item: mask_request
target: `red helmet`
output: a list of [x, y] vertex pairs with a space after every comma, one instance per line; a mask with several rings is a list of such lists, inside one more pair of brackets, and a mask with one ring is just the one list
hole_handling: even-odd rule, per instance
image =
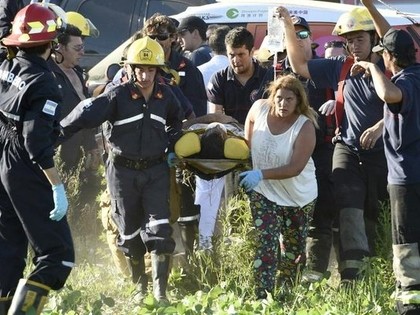
[[31, 47], [42, 45], [52, 41], [57, 37], [57, 17], [52, 10], [40, 3], [33, 3], [26, 6], [19, 11], [14, 18], [12, 30], [11, 34], [3, 39], [2, 43], [6, 46]]

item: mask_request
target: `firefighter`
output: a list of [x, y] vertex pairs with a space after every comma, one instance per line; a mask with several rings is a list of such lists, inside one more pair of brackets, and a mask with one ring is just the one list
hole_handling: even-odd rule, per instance
[[70, 24], [75, 26], [80, 29], [82, 37], [84, 38], [89, 37], [97, 38], [99, 35], [99, 31], [96, 27], [90, 20], [79, 13], [73, 11], [69, 11], [65, 13], [66, 19], [67, 24]]
[[[14, 20], [12, 33], [1, 42], [7, 47], [19, 48], [16, 57], [4, 61], [0, 68], [0, 92], [2, 96], [0, 102], [0, 225], [0, 314], [40, 314], [46, 302], [49, 290], [57, 290], [63, 287], [74, 265], [74, 248], [70, 230], [65, 216], [67, 211], [68, 203], [64, 186], [55, 167], [53, 158], [55, 143], [58, 137], [61, 95], [53, 76], [47, 65], [47, 61], [53, 49], [53, 42], [58, 34], [57, 17], [53, 12], [39, 3], [32, 3], [19, 11]], [[34, 256], [32, 260], [36, 267], [23, 279], [28, 243], [33, 250]]]
[[338, 20], [332, 35], [344, 37], [349, 54], [349, 59], [343, 56], [332, 59], [321, 58], [306, 60], [296, 36], [288, 8], [278, 7], [278, 13], [285, 22], [287, 52], [293, 71], [307, 79], [311, 79], [317, 88], [338, 88], [335, 108], [336, 124], [338, 128], [333, 154], [332, 171], [333, 192], [339, 214], [340, 244], [340, 267], [341, 283], [345, 285], [361, 278], [364, 258], [375, 254], [375, 235], [380, 209], [380, 203], [388, 198], [386, 186], [387, 182], [387, 168], [382, 138], [383, 126], [383, 102], [374, 90], [372, 78], [365, 78], [362, 74], [350, 76], [350, 67], [353, 61], [369, 61], [376, 64], [384, 71], [384, 64], [380, 55], [372, 53], [372, 49], [379, 41], [372, 18], [366, 9], [358, 7], [342, 14]]
[[169, 86], [159, 83], [160, 70], [165, 67], [163, 50], [159, 43], [149, 37], [144, 37], [133, 42], [128, 49], [125, 67], [130, 81], [113, 88], [97, 97], [83, 101], [66, 117], [61, 122], [65, 139], [83, 128], [93, 128], [105, 123], [104, 134], [108, 147], [108, 157], [106, 163], [106, 171], [107, 183], [111, 198], [112, 214], [119, 231], [118, 245], [128, 258], [133, 282], [138, 284], [140, 293], [146, 293], [148, 280], [145, 272], [144, 257], [146, 251], [151, 252], [154, 297], [159, 301], [166, 300], [166, 290], [169, 272], [170, 258], [175, 248], [175, 243], [172, 237], [172, 230], [169, 220], [169, 165], [173, 165], [174, 155], [173, 150], [174, 144], [181, 134], [183, 112], [177, 99]]

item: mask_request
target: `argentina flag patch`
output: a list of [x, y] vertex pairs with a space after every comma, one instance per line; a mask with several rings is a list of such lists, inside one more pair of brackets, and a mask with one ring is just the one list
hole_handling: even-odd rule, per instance
[[58, 105], [59, 104], [55, 102], [50, 100], [47, 100], [43, 107], [42, 112], [43, 112], [49, 115], [54, 116], [55, 114], [56, 109]]

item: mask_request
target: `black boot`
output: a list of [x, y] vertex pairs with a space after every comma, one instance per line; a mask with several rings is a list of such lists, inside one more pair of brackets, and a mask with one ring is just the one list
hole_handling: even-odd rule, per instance
[[184, 246], [186, 258], [190, 257], [193, 251], [196, 237], [196, 233], [197, 229], [196, 224], [191, 224], [193, 225], [179, 225], [181, 238], [183, 246]]
[[26, 279], [20, 279], [16, 291], [12, 300], [11, 305], [7, 314], [10, 315], [20, 315], [33, 314], [40, 315], [48, 299], [47, 297], [50, 290], [50, 288], [44, 284], [33, 281]]
[[307, 239], [307, 244], [306, 248], [307, 252], [307, 256], [306, 267], [302, 275], [302, 281], [309, 283], [321, 281], [325, 277], [328, 275], [327, 271], [329, 264], [330, 257], [332, 245], [332, 232], [324, 230], [316, 230], [312, 229], [308, 238]]
[[146, 295], [147, 293], [148, 279], [147, 275], [145, 271], [145, 264], [144, 257], [137, 259], [130, 258], [128, 259], [130, 267], [133, 284], [134, 283], [138, 285], [139, 293], [142, 297]]
[[154, 298], [160, 302], [163, 301], [168, 301], [166, 294], [166, 291], [168, 282], [170, 262], [171, 255], [166, 254], [162, 254], [158, 255], [159, 254], [151, 253], [152, 267], [153, 289]]
[[7, 313], [11, 304], [12, 298], [13, 297], [0, 297], [0, 315], [7, 315]]

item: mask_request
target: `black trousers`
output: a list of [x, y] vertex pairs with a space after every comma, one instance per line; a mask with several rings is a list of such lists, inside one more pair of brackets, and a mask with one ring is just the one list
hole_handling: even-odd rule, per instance
[[49, 217], [49, 213], [54, 207], [53, 194], [51, 186], [41, 169], [29, 159], [27, 152], [23, 149], [16, 139], [0, 139], [2, 148], [0, 160], [0, 283], [0, 296], [5, 296], [16, 289], [19, 279], [22, 278], [29, 244], [34, 252], [33, 262], [36, 268], [28, 275], [29, 279], [43, 284], [56, 290], [62, 288], [70, 273], [75, 260], [73, 243], [69, 227], [65, 217], [59, 221], [52, 221]]

